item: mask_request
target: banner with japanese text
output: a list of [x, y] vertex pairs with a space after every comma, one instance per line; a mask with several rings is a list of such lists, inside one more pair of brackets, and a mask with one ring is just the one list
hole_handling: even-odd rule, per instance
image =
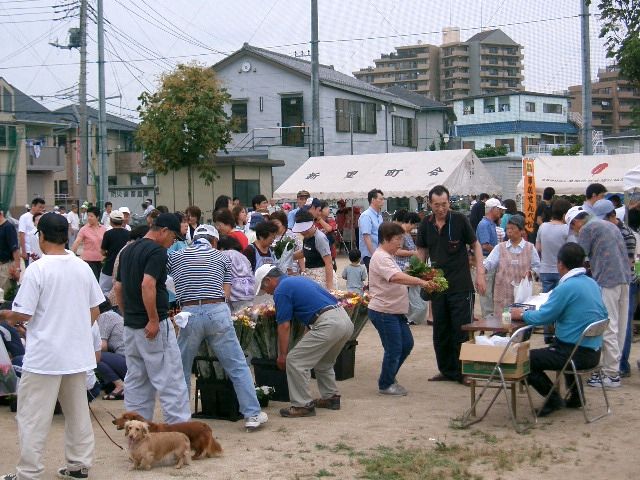
[[528, 232], [533, 232], [536, 219], [536, 191], [534, 171], [534, 159], [524, 158], [523, 161], [523, 182], [524, 188], [523, 203], [523, 207], [525, 215], [525, 227]]

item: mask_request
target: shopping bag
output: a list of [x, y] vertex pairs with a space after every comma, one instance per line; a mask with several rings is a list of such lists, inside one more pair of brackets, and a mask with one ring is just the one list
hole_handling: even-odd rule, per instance
[[407, 316], [409, 321], [419, 325], [426, 321], [426, 316], [428, 311], [429, 303], [421, 298], [421, 292], [422, 288], [419, 286], [411, 286], [408, 288], [409, 300], [409, 312]]
[[0, 396], [15, 394], [17, 386], [17, 378], [14, 369], [3, 341], [0, 341]]
[[533, 295], [533, 285], [532, 280], [530, 280], [528, 276], [525, 276], [518, 285], [513, 283], [514, 287], [514, 303], [524, 303], [527, 299]]

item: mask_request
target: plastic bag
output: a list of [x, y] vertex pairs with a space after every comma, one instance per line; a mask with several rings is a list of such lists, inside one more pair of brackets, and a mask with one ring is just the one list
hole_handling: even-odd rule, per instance
[[409, 321], [419, 325], [425, 322], [429, 307], [429, 303], [425, 301], [421, 298], [421, 292], [422, 288], [418, 286], [412, 286], [408, 288], [409, 300], [409, 312], [407, 316]]
[[514, 303], [525, 303], [526, 300], [533, 295], [533, 285], [532, 280], [530, 280], [528, 276], [525, 276], [518, 285], [514, 285]]
[[15, 394], [17, 386], [17, 378], [14, 369], [3, 341], [0, 341], [0, 396]]

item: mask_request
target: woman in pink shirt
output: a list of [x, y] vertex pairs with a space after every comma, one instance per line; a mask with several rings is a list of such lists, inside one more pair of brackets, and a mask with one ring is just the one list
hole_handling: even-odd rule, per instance
[[100, 211], [95, 207], [90, 207], [87, 211], [87, 224], [82, 227], [79, 231], [76, 239], [71, 249], [75, 254], [82, 243], [83, 247], [81, 257], [91, 268], [98, 280], [99, 278], [104, 256], [101, 248], [102, 240], [106, 230], [104, 226], [100, 224], [99, 220], [100, 216]]
[[407, 390], [396, 382], [396, 376], [403, 363], [413, 348], [413, 337], [409, 327], [407, 316], [409, 309], [409, 298], [406, 286], [416, 286], [425, 287], [428, 282], [402, 272], [394, 257], [403, 244], [405, 232], [401, 226], [392, 222], [383, 222], [379, 228], [379, 246], [371, 258], [369, 268], [369, 317], [372, 323], [379, 333], [384, 351], [381, 373], [378, 381], [379, 393], [384, 395], [403, 396], [407, 394]]

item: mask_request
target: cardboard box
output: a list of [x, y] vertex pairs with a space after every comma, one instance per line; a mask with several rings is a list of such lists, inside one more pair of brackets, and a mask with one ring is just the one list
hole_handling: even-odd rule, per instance
[[[469, 340], [461, 345], [460, 359], [462, 362], [462, 374], [474, 376], [490, 376], [503, 351], [505, 346], [478, 345]], [[524, 376], [530, 372], [529, 355], [529, 340], [512, 346], [506, 354], [502, 361], [502, 370], [505, 378], [516, 378]]]

